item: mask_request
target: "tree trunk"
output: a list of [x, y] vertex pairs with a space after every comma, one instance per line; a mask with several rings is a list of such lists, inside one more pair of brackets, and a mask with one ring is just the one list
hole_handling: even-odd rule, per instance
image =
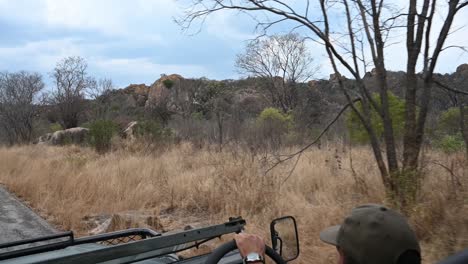
[[[422, 34], [424, 23], [424, 21], [419, 21], [418, 26], [416, 29], [417, 1], [415, 0], [410, 0], [410, 4], [408, 13], [406, 42], [407, 54], [406, 84], [405, 103], [405, 128], [403, 142], [403, 171], [413, 171], [417, 169], [417, 165], [419, 150], [416, 138], [417, 123], [416, 116], [416, 112], [418, 80], [416, 73], [416, 67], [422, 44]], [[428, 1], [424, 2], [424, 7], [428, 6]]]
[[391, 174], [398, 172], [398, 163], [396, 151], [396, 147], [394, 135], [392, 119], [391, 118], [389, 108], [388, 93], [386, 78], [386, 72], [385, 68], [381, 66], [379, 70], [377, 70], [378, 85], [381, 87], [380, 92], [381, 100], [382, 108], [381, 106], [383, 116], [382, 118], [384, 129], [384, 138], [386, 146], [387, 161], [389, 170]]
[[468, 128], [465, 122], [467, 119], [467, 112], [463, 103], [460, 103], [459, 106], [460, 119], [459, 120], [460, 127], [460, 131], [464, 140], [465, 148], [466, 159], [468, 159]]
[[219, 148], [220, 152], [222, 150], [223, 142], [223, 121], [222, 114], [218, 111], [216, 114], [217, 118], [218, 130], [218, 140]]

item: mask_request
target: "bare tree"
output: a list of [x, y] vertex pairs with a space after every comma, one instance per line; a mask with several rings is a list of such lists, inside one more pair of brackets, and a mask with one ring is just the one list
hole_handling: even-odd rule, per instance
[[458, 127], [459, 131], [462, 136], [465, 146], [465, 151], [467, 160], [468, 158], [468, 125], [467, 127], [468, 119], [468, 90], [466, 84], [467, 78], [461, 74], [456, 73], [454, 80], [449, 80], [449, 77], [444, 80], [435, 79], [434, 82], [438, 88], [442, 88], [451, 101], [452, 106], [458, 108]]
[[98, 80], [90, 79], [89, 87], [86, 92], [87, 97], [93, 100], [94, 119], [106, 119], [107, 116], [110, 109], [109, 100], [109, 93], [114, 89], [114, 85], [111, 79], [104, 78]]
[[291, 33], [284, 35], [275, 35], [265, 38], [261, 38], [251, 41], [247, 44], [245, 52], [237, 56], [236, 65], [240, 72], [253, 77], [261, 77], [267, 80], [267, 84], [266, 88], [273, 104], [284, 112], [291, 110], [297, 105], [297, 84], [306, 81], [311, 78], [317, 70], [312, 68], [313, 59], [306, 47], [305, 39], [296, 33]]
[[[457, 13], [468, 5], [468, 1], [462, 0], [436, 1], [438, 0], [409, 0], [406, 11], [384, 4], [384, 0], [318, 0], [319, 7], [315, 11], [309, 0], [302, 4], [276, 0], [193, 0], [191, 8], [187, 9], [185, 16], [177, 22], [187, 29], [197, 20], [203, 21], [210, 14], [223, 10], [232, 10], [250, 14], [258, 23], [259, 28], [266, 30], [281, 22], [296, 23], [294, 29], [305, 28], [314, 40], [322, 44], [328, 56], [341, 90], [347, 99], [348, 104], [358, 117], [369, 135], [371, 145], [387, 193], [398, 205], [407, 206], [418, 192], [421, 176], [418, 165], [424, 134], [424, 129], [430, 105], [434, 71]], [[389, 37], [394, 29], [405, 30], [407, 57], [405, 99], [406, 110], [403, 149], [403, 162], [399, 162], [389, 105], [385, 51], [390, 44]], [[380, 103], [373, 99], [370, 90], [362, 80], [363, 75], [370, 64], [375, 68], [376, 83], [380, 96]], [[370, 113], [373, 108], [378, 114], [384, 126], [383, 145], [379, 140], [371, 124]], [[341, 71], [354, 78], [357, 91], [347, 86]], [[434, 28], [433, 19], [443, 15], [442, 27]], [[344, 19], [330, 21], [330, 16], [337, 13], [344, 14]], [[357, 108], [354, 102], [355, 97], [361, 98], [362, 110]], [[418, 87], [423, 91], [417, 94]], [[423, 80], [419, 81], [418, 72]], [[421, 58], [423, 63], [417, 64]], [[431, 41], [435, 37], [435, 44]]]
[[227, 120], [231, 115], [233, 100], [233, 93], [229, 86], [220, 82], [216, 82], [214, 83], [208, 84], [204, 91], [205, 95], [203, 100], [199, 100], [199, 103], [203, 104], [202, 108], [205, 109], [206, 113], [211, 119], [215, 120], [217, 128], [217, 142], [219, 146], [219, 150], [221, 150], [225, 141], [225, 124]]
[[59, 121], [63, 128], [67, 129], [78, 126], [79, 119], [85, 107], [85, 96], [88, 89], [95, 83], [93, 78], [89, 77], [87, 71], [87, 63], [82, 57], [67, 57], [58, 62], [51, 75], [55, 84], [55, 90], [49, 95], [48, 99], [49, 103], [57, 107], [57, 113], [59, 116]]
[[466, 158], [468, 161], [468, 127], [467, 123], [468, 117], [468, 105], [466, 102], [466, 100], [460, 102], [458, 108], [459, 106], [459, 111], [460, 115], [459, 122], [460, 130], [465, 144], [465, 148]]
[[25, 143], [30, 142], [33, 136], [33, 121], [38, 109], [35, 104], [38, 94], [44, 87], [41, 74], [35, 73], [30, 73], [22, 71], [17, 73], [0, 73], [0, 123], [9, 143], [11, 144], [18, 143]]

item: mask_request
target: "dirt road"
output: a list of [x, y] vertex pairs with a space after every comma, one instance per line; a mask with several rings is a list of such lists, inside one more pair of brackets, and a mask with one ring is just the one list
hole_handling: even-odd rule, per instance
[[2, 243], [31, 238], [50, 234], [58, 232], [44, 220], [22, 203], [13, 195], [0, 186], [0, 243]]

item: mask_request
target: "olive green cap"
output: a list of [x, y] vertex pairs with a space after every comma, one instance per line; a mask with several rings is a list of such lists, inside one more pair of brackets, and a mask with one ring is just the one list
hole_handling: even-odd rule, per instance
[[353, 209], [350, 215], [346, 217], [342, 225], [329, 227], [320, 233], [320, 239], [325, 242], [339, 247], [345, 254], [361, 264], [373, 264], [377, 263], [386, 264], [394, 264], [403, 253], [409, 250], [417, 251], [420, 255], [420, 246], [414, 233], [403, 216], [397, 212], [382, 205], [374, 204], [366, 204]]

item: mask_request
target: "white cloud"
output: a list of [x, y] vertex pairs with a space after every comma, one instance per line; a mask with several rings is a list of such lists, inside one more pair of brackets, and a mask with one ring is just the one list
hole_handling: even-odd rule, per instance
[[106, 35], [126, 37], [131, 36], [144, 35], [148, 38], [155, 38], [154, 33], [156, 28], [160, 26], [172, 26], [172, 16], [176, 15], [178, 11], [178, 3], [174, 0], [160, 0], [156, 1], [146, 0], [124, 0], [120, 1], [104, 0], [95, 1], [93, 0], [69, 0], [65, 1], [59, 0], [22, 0], [16, 1], [0, 0], [0, 16], [5, 20], [19, 24], [33, 25], [39, 27], [59, 28], [75, 30], [94, 30]]
[[45, 9], [44, 3], [39, 1], [22, 0], [13, 2], [8, 0], [0, 0], [0, 15], [4, 20], [17, 22], [18, 23], [25, 24], [36, 23], [42, 20]]
[[104, 8], [109, 4], [104, 1], [81, 1], [78, 5], [76, 1], [61, 1], [47, 0], [45, 3], [45, 12], [44, 16], [46, 25], [75, 29], [92, 29], [97, 30], [111, 34], [120, 33], [126, 29], [123, 27], [124, 23], [118, 19], [120, 16], [119, 9], [114, 9], [113, 12], [108, 12], [111, 10]]
[[[179, 50], [171, 50], [171, 45], [177, 41], [188, 41], [183, 37], [167, 37], [178, 33], [180, 29], [172, 22], [172, 18], [181, 13], [180, 2], [173, 0], [123, 0], [119, 1], [105, 0], [0, 0], [0, 18], [12, 25], [17, 24], [30, 29], [39, 29], [47, 34], [52, 33], [54, 37], [44, 35], [42, 41], [30, 40], [25, 44], [0, 44], [0, 70], [13, 70], [22, 69], [39, 71], [44, 73], [49, 72], [61, 57], [77, 55], [87, 58], [90, 65], [103, 74], [114, 74], [119, 78], [126, 76], [136, 82], [151, 82], [162, 73], [178, 72], [185, 76], [216, 76], [204, 67], [194, 64], [157, 64], [153, 57], [142, 53], [138, 48], [148, 51], [153, 51], [151, 56], [157, 52], [158, 47], [165, 44], [164, 52], [186, 52], [190, 49], [211, 49], [210, 36], [223, 41], [231, 52], [225, 57], [233, 57], [234, 52], [240, 50], [244, 40], [253, 38], [254, 23], [250, 17], [233, 12], [218, 12], [208, 18], [202, 30], [207, 34], [199, 34], [207, 39], [199, 42], [204, 46], [199, 47], [178, 45]], [[458, 64], [468, 62], [468, 55], [456, 49], [448, 49], [440, 59], [437, 70], [442, 72], [453, 71]], [[388, 49], [386, 53], [387, 67], [392, 70], [404, 69], [406, 60], [406, 50], [403, 36], [401, 43]], [[311, 52], [317, 56], [317, 62], [322, 64], [320, 76], [327, 77], [331, 69], [323, 47], [311, 44]], [[465, 45], [468, 28], [466, 27], [449, 37], [446, 45], [457, 44]], [[468, 25], [468, 8], [458, 15], [454, 28]], [[138, 58], [132, 58], [129, 50], [134, 48]], [[402, 5], [407, 4], [407, 0], [395, 0]], [[211, 64], [208, 56], [201, 64]], [[276, 29], [289, 29], [289, 24]], [[298, 5], [302, 5], [303, 1], [293, 1]], [[434, 27], [440, 27], [440, 18]], [[125, 52], [120, 52], [119, 47], [125, 48]], [[76, 32], [88, 34], [79, 34], [77, 38]], [[109, 55], [111, 50], [115, 55]], [[157, 56], [163, 58], [166, 54]], [[143, 79], [138, 81], [137, 77]]]
[[76, 39], [67, 38], [63, 39], [57, 39], [29, 42], [20, 46], [0, 47], [0, 70], [20, 70], [18, 69], [12, 69], [12, 65], [16, 65], [24, 68], [25, 69], [44, 72], [46, 71], [50, 71], [58, 60], [66, 56], [76, 56], [81, 55], [84, 53], [81, 47], [76, 44]]
[[237, 26], [243, 24], [239, 22], [245, 23], [245, 19], [251, 19], [251, 18], [239, 13], [227, 12], [216, 12], [207, 17], [204, 27], [205, 25], [206, 30], [209, 34], [221, 39], [229, 41], [235, 40], [236, 41], [242, 41], [255, 38], [255, 34], [253, 34], [253, 30], [254, 24], [252, 23], [248, 31]]
[[102, 77], [113, 78], [116, 84], [120, 86], [125, 86], [130, 83], [127, 82], [140, 83], [144, 82], [150, 84], [162, 74], [177, 73], [187, 77], [213, 76], [205, 67], [200, 65], [186, 64], [160, 64], [156, 63], [150, 58], [111, 58], [99, 56], [100, 52], [105, 46], [81, 43], [82, 40], [78, 39], [67, 38], [65, 39], [58, 39], [30, 42], [20, 46], [0, 47], [0, 71], [6, 70], [13, 71], [21, 70], [25, 69], [42, 73], [46, 82], [48, 79], [47, 74], [52, 70], [57, 61], [67, 56], [82, 56], [87, 60], [90, 74]]

